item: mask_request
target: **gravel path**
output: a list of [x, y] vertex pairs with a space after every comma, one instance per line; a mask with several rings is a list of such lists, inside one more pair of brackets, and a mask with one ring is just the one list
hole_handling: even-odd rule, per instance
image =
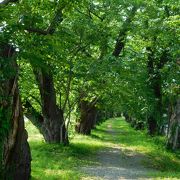
[[[146, 158], [140, 154], [138, 154], [129, 150], [123, 148], [119, 145], [113, 144], [108, 144], [106, 149], [105, 147], [105, 149], [98, 152], [96, 156], [96, 163], [99, 165], [83, 167], [80, 170], [88, 175], [81, 180], [110, 180], [131, 179], [153, 179], [147, 177], [147, 174], [151, 172], [151, 173], [155, 172], [155, 170], [147, 168], [145, 168], [142, 164], [142, 160], [143, 162]], [[111, 126], [108, 126], [107, 134], [109, 132], [112, 136], [116, 136], [117, 134], [118, 133], [111, 129]]]

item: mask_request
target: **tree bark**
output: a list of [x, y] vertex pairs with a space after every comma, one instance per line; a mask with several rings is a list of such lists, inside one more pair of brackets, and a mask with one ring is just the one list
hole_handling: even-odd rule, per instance
[[80, 120], [77, 126], [76, 127], [76, 131], [81, 134], [90, 135], [91, 133], [91, 131], [94, 127], [96, 123], [97, 114], [97, 110], [94, 104], [92, 106], [88, 101], [82, 100], [80, 102]]
[[[27, 107], [29, 116], [31, 115], [30, 120], [32, 120], [33, 124], [38, 128], [43, 135], [46, 142], [51, 143], [59, 143], [68, 144], [68, 139], [66, 131], [65, 123], [64, 122], [63, 111], [57, 106], [56, 101], [56, 91], [55, 93], [53, 78], [51, 72], [46, 72], [46, 71], [42, 69], [38, 69], [38, 70], [34, 68], [34, 72], [39, 88], [41, 96], [41, 100], [42, 106], [41, 104], [42, 110], [42, 116], [38, 113], [32, 113], [36, 111], [35, 110], [30, 104], [25, 107]], [[32, 115], [34, 114], [38, 115], [36, 116]]]
[[0, 164], [1, 174], [0, 179], [6, 179], [19, 180], [21, 179], [26, 180], [30, 179], [31, 163], [31, 157], [29, 145], [27, 141], [28, 136], [24, 126], [24, 122], [21, 103], [19, 92], [17, 79], [18, 75], [18, 69], [15, 58], [15, 52], [14, 48], [10, 45], [1, 43], [0, 46], [0, 69], [2, 73], [0, 79], [0, 121], [0, 134], [1, 132], [0, 141], [0, 155], [1, 159]]
[[120, 30], [118, 37], [116, 40], [116, 42], [114, 50], [112, 54], [114, 57], [118, 58], [123, 49], [125, 45], [125, 39], [127, 35], [127, 33], [130, 29], [130, 25], [134, 17], [137, 10], [137, 7], [134, 6], [131, 11], [128, 17], [124, 23], [122, 27], [122, 30]]
[[154, 109], [149, 116], [148, 119], [147, 123], [148, 123], [149, 134], [152, 135], [159, 133], [162, 120], [163, 107], [162, 100], [162, 79], [160, 71], [169, 59], [168, 56], [168, 52], [165, 50], [162, 54], [159, 60], [155, 59], [155, 55], [152, 49], [153, 48], [148, 47], [147, 50], [149, 54], [148, 55], [148, 61], [147, 65], [149, 80], [148, 85], [153, 94], [154, 98]]
[[173, 150], [180, 149], [180, 97], [179, 100], [178, 98], [175, 106], [174, 111], [173, 113], [172, 111], [172, 114], [170, 118], [170, 123], [168, 135], [167, 147]]
[[[150, 91], [152, 91], [153, 96], [154, 106], [152, 111], [149, 115], [147, 119], [148, 128], [148, 132], [150, 135], [154, 135], [157, 133], [158, 127], [158, 116], [159, 118], [160, 117], [162, 105], [161, 85], [161, 77], [159, 73], [160, 72], [157, 72], [158, 74], [155, 73], [155, 69], [154, 64], [155, 66], [154, 58], [155, 56], [153, 51], [152, 48], [148, 47], [147, 48], [148, 54], [148, 58], [147, 67], [149, 79], [148, 84]], [[157, 115], [159, 114], [159, 116]]]

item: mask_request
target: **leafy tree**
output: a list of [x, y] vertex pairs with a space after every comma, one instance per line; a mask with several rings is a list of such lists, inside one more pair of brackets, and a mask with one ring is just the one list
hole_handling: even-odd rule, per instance
[[1, 19], [0, 44], [0, 85], [1, 83], [0, 90], [0, 179], [29, 179], [31, 167], [30, 168], [31, 160], [31, 155], [29, 145], [27, 141], [27, 133], [24, 126], [24, 122], [22, 110], [21, 99], [19, 94], [18, 83], [18, 68], [16, 60], [16, 50], [13, 44], [13, 41], [11, 37], [11, 33], [13, 29], [13, 21], [7, 19], [7, 14], [11, 8], [16, 10], [16, 5], [12, 6], [8, 4], [12, 1], [3, 1], [1, 4], [2, 6], [0, 10], [3, 15]]

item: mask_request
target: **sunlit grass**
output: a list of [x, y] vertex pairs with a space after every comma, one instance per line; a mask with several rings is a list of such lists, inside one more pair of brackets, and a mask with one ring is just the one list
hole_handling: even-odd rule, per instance
[[96, 160], [92, 158], [95, 154], [97, 150], [103, 147], [102, 141], [92, 138], [87, 136], [77, 135], [73, 138], [69, 146], [65, 147], [59, 144], [49, 144], [45, 143], [42, 136], [36, 128], [28, 121], [26, 124], [26, 129], [28, 130], [30, 147], [31, 147], [32, 159], [32, 180], [57, 180], [61, 179], [66, 180], [77, 180], [84, 176], [79, 170], [79, 167], [86, 165], [96, 165]]
[[[73, 139], [71, 139], [70, 145], [66, 147], [58, 144], [48, 144], [44, 142], [42, 135], [40, 135], [37, 129], [29, 122], [25, 123], [27, 128], [29, 136], [29, 142], [31, 147], [32, 157], [32, 180], [78, 180], [82, 178], [87, 176], [80, 171], [79, 167], [90, 165], [98, 165], [95, 154], [99, 149], [111, 146], [118, 145], [122, 148], [123, 152], [129, 151], [142, 154], [143, 156], [147, 157], [143, 164], [148, 167], [151, 167], [158, 170], [157, 172], [150, 175], [155, 177], [155, 179], [180, 179], [180, 164], [179, 153], [175, 153], [168, 151], [164, 148], [165, 138], [161, 137], [156, 137], [152, 138], [147, 135], [146, 132], [141, 131], [137, 131], [130, 127], [131, 126], [121, 118], [117, 119], [111, 119], [99, 126], [92, 132], [92, 136], [75, 135]], [[111, 130], [112, 129], [116, 130], [115, 134], [111, 133], [106, 133], [107, 129]]]

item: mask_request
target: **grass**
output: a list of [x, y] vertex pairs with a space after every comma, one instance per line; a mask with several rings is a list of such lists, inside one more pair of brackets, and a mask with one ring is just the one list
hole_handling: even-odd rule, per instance
[[31, 148], [32, 158], [32, 180], [62, 180], [60, 179], [67, 180], [78, 180], [85, 175], [78, 171], [79, 166], [96, 164], [96, 162], [93, 158], [97, 150], [103, 147], [103, 143], [100, 141], [93, 138], [87, 136], [77, 135], [71, 140], [71, 144], [69, 146], [65, 147], [59, 144], [48, 144], [44, 142], [42, 135], [40, 135], [38, 130], [29, 122], [26, 123], [26, 128], [28, 131], [29, 136], [28, 140]]
[[[155, 137], [153, 138], [148, 136], [146, 132], [144, 131], [137, 131], [132, 128], [128, 123], [121, 119], [121, 120], [117, 119], [113, 119], [111, 120], [106, 122], [97, 128], [94, 132], [94, 136], [102, 140], [104, 139], [112, 143], [119, 144], [122, 148], [123, 146], [124, 151], [130, 151], [134, 152], [139, 153], [147, 157], [147, 160], [143, 162], [144, 166], [153, 168], [159, 171], [156, 173], [150, 174], [150, 176], [155, 178], [162, 179], [160, 178], [180, 179], [180, 150], [175, 153], [174, 153], [165, 149], [165, 138], [160, 136]], [[105, 132], [108, 125], [111, 125], [113, 129], [117, 130], [118, 133], [114, 137], [110, 136]]]
[[[79, 171], [79, 167], [89, 165], [93, 165], [97, 164], [95, 157], [96, 152], [100, 149], [109, 146], [113, 146], [113, 144], [119, 144], [123, 149], [123, 151], [130, 151], [139, 153], [147, 157], [147, 161], [143, 162], [145, 166], [152, 167], [158, 170], [157, 173], [150, 174], [151, 178], [152, 176], [156, 179], [180, 179], [180, 152], [175, 153], [168, 151], [164, 148], [165, 139], [161, 137], [152, 138], [146, 135], [146, 133], [142, 131], [136, 131], [129, 126], [130, 125], [120, 118], [117, 119], [111, 119], [99, 126], [92, 132], [92, 136], [88, 136], [76, 135], [71, 141], [70, 146], [66, 147], [56, 144], [46, 144], [36, 128], [29, 122], [26, 123], [26, 127], [28, 131], [29, 137], [29, 141], [31, 149], [32, 155], [32, 180], [78, 180], [86, 176], [86, 175]], [[108, 134], [106, 130], [109, 125], [118, 132], [114, 135]]]

